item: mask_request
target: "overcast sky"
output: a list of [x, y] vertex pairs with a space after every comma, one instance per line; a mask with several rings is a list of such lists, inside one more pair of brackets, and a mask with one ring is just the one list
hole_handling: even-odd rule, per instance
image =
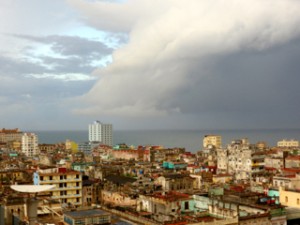
[[223, 129], [300, 128], [299, 120], [300, 104], [300, 1], [296, 0], [141, 0], [25, 0], [0, 1], [0, 127], [11, 128], [19, 127], [23, 130], [80, 130], [87, 129], [87, 125], [95, 120], [113, 124], [115, 129]]

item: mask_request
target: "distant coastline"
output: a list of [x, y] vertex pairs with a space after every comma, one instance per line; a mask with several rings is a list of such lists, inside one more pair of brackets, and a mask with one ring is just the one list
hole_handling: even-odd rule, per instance
[[[222, 136], [222, 145], [225, 146], [235, 139], [248, 138], [251, 143], [256, 143], [259, 141], [265, 141], [270, 146], [276, 146], [277, 141], [284, 139], [293, 139], [300, 140], [300, 129], [240, 129], [236, 130], [232, 129], [220, 129], [218, 130], [208, 129], [206, 130], [118, 130], [114, 131], [113, 138], [114, 144], [125, 143], [128, 145], [161, 145], [165, 147], [184, 147], [188, 151], [195, 152], [201, 149], [204, 135], [211, 134], [217, 134]], [[36, 133], [39, 138], [39, 143], [54, 143], [63, 142], [68, 139], [78, 142], [84, 142], [88, 140], [88, 130], [58, 131], [37, 131], [29, 131]]]

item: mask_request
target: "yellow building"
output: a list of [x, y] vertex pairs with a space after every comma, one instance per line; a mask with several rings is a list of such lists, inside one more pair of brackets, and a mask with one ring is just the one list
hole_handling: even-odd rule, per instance
[[66, 149], [67, 150], [71, 150], [73, 154], [74, 153], [78, 152], [78, 144], [75, 142], [67, 139], [65, 143]]
[[0, 142], [8, 143], [6, 142], [11, 141], [21, 141], [22, 137], [22, 133], [23, 134], [18, 128], [14, 129], [6, 129], [4, 128], [0, 130]]
[[58, 200], [63, 204], [64, 203], [73, 205], [77, 207], [82, 205], [82, 177], [81, 173], [73, 170], [69, 170], [65, 168], [48, 168], [46, 169], [41, 169], [37, 170], [34, 174], [34, 184], [39, 185], [55, 185], [56, 187], [51, 190], [53, 199]]
[[213, 183], [223, 183], [223, 184], [231, 182], [233, 180], [233, 176], [229, 174], [216, 174], [218, 175], [213, 175], [212, 180], [213, 178]]
[[25, 172], [21, 170], [16, 169], [14, 170], [8, 170], [0, 171], [0, 184], [6, 181], [10, 183], [13, 182], [19, 182], [25, 179]]
[[203, 147], [206, 148], [210, 146], [213, 146], [217, 148], [221, 148], [222, 144], [221, 136], [217, 135], [205, 135], [203, 139]]
[[297, 140], [292, 140], [294, 139], [288, 140], [284, 139], [282, 140], [277, 142], [277, 146], [280, 147], [299, 147], [299, 141]]
[[7, 148], [10, 149], [20, 151], [21, 149], [21, 141], [8, 141], [7, 144]]
[[291, 189], [288, 189], [281, 187], [279, 189], [279, 200], [282, 205], [292, 207], [300, 208], [300, 191]]

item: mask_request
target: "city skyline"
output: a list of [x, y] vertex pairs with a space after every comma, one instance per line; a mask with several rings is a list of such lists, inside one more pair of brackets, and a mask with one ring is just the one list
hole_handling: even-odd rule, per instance
[[2, 20], [0, 24], [0, 104], [1, 127], [25, 130], [84, 130], [91, 121], [98, 120], [113, 124], [115, 129], [225, 129], [300, 128], [297, 118], [300, 107], [297, 101], [300, 94], [298, 87], [300, 66], [298, 62], [300, 46], [300, 2], [289, 0], [273, 0], [244, 2], [235, 0], [196, 1], [168, 0], [163, 2], [145, 0], [109, 1], [74, 0], [26, 1], [17, 0], [0, 2], [0, 13]]

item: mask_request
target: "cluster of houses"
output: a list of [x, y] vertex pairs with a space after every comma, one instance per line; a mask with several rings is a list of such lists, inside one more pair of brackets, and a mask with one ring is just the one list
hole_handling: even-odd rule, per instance
[[203, 148], [196, 153], [186, 152], [184, 148], [165, 148], [161, 146], [140, 146], [136, 148], [125, 144], [120, 144], [113, 147], [99, 144], [87, 153], [75, 150], [69, 142], [52, 145], [48, 144], [40, 145], [39, 155], [30, 157], [15, 149], [2, 147], [0, 151], [0, 225], [26, 224], [28, 220], [26, 199], [26, 195], [12, 190], [11, 185], [22, 185], [26, 184], [43, 185], [55, 185], [50, 191], [40, 193], [35, 196], [39, 201], [37, 213], [36, 224], [118, 224], [117, 217], [123, 218], [130, 222], [126, 224], [170, 224], [174, 225], [197, 224], [208, 225], [219, 224], [223, 225], [244, 224], [278, 225], [293, 224], [300, 218], [300, 165], [299, 142], [294, 140], [281, 140], [276, 147], [269, 147], [263, 142], [252, 144], [246, 139], [232, 141], [226, 147], [222, 147], [221, 137], [217, 135], [206, 135], [203, 140]]

